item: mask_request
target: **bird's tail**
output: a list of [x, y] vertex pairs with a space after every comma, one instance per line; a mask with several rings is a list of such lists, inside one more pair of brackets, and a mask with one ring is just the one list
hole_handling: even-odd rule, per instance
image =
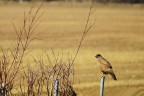
[[114, 72], [110, 72], [111, 77], [115, 80], [117, 80], [116, 75], [115, 76]]

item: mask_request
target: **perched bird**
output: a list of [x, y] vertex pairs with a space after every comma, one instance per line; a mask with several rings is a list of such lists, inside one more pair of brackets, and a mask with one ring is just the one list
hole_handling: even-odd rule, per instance
[[117, 79], [112, 69], [112, 67], [110, 63], [104, 58], [99, 54], [98, 53], [95, 57], [97, 58], [97, 62], [100, 68], [100, 70], [104, 73], [102, 74], [108, 75], [106, 74], [110, 74], [113, 79], [116, 80], [117, 80]]

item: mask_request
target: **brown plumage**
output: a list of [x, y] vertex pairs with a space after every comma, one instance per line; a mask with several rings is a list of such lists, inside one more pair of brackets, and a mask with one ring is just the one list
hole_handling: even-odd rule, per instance
[[112, 67], [110, 63], [104, 58], [99, 54], [98, 53], [95, 57], [97, 58], [97, 62], [100, 68], [100, 70], [104, 73], [102, 74], [107, 74], [105, 75], [110, 74], [113, 79], [116, 80], [117, 80], [117, 79], [112, 69]]

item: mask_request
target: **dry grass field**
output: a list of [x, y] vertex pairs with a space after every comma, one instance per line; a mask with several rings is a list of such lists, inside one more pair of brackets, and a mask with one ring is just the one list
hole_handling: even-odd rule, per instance
[[[96, 4], [94, 9], [96, 9], [90, 20], [93, 23], [96, 18], [95, 24], [89, 32], [82, 45], [75, 63], [75, 79], [74, 88], [78, 94], [78, 96], [99, 96], [99, 86], [101, 74], [96, 63], [95, 56], [98, 53], [102, 54], [106, 58], [111, 62], [114, 71], [117, 77], [118, 81], [113, 81], [110, 76], [106, 76], [105, 89], [104, 96], [144, 96], [144, 5], [128, 5], [123, 4], [119, 5], [114, 4], [106, 5], [102, 5]], [[89, 4], [44, 4], [40, 11], [43, 14], [39, 21], [41, 24], [37, 27], [36, 32], [32, 35], [37, 39], [33, 41], [29, 47], [31, 51], [27, 57], [35, 56], [35, 57], [45, 51], [50, 53], [52, 48], [55, 52], [57, 56], [63, 54], [67, 57], [68, 52], [73, 56], [74, 56], [80, 40], [83, 31], [85, 26], [89, 10]], [[0, 46], [5, 48], [9, 47], [14, 46], [13, 42], [15, 42], [16, 38], [16, 34], [13, 27], [14, 22], [18, 29], [22, 25], [24, 11], [27, 13], [30, 7], [35, 5], [35, 8], [40, 5], [34, 4], [0, 4]]]

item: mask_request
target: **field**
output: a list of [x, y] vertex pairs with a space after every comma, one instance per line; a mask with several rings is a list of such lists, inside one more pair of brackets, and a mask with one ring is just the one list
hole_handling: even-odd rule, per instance
[[[98, 68], [97, 63], [96, 65], [95, 55], [99, 53], [109, 60], [118, 79], [117, 81], [113, 81], [110, 76], [106, 76], [105, 89], [105, 96], [144, 96], [144, 34], [144, 5], [139, 5], [119, 4], [121, 5], [114, 4], [104, 5], [100, 4], [96, 4], [93, 9], [96, 9], [94, 13], [91, 16], [90, 22], [93, 23], [95, 20], [95, 24], [89, 32], [83, 42], [75, 63], [75, 67], [74, 88], [78, 95], [79, 96], [99, 96], [99, 89], [101, 73]], [[43, 14], [39, 21], [41, 24], [37, 27], [36, 32], [32, 35], [37, 39], [33, 41], [29, 47], [31, 51], [27, 57], [35, 56], [44, 52], [44, 51], [51, 52], [51, 47], [58, 56], [64, 54], [66, 57], [69, 52], [73, 56], [74, 56], [83, 32], [86, 22], [89, 10], [90, 4], [72, 4], [68, 3], [61, 4], [53, 3], [51, 4], [44, 4], [44, 5], [39, 12]], [[36, 9], [39, 4], [0, 4], [0, 46], [4, 48], [11, 47], [13, 43], [16, 39], [16, 34], [13, 27], [13, 22], [19, 29], [22, 24], [24, 12], [28, 12], [31, 6], [35, 6]]]

